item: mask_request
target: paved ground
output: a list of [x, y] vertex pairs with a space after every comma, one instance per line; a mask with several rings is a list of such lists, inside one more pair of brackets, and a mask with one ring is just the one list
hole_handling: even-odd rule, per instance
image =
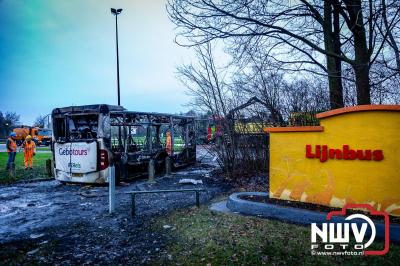
[[[0, 242], [15, 240], [39, 233], [43, 230], [48, 228], [85, 222], [96, 219], [109, 217], [108, 212], [108, 188], [76, 185], [66, 185], [54, 180], [34, 183], [26, 183], [0, 187]], [[206, 177], [212, 168], [204, 168], [204, 164], [174, 174], [170, 177], [159, 177], [156, 184], [151, 184], [144, 180], [135, 181], [126, 186], [117, 186], [117, 215], [130, 220], [130, 197], [126, 192], [134, 190], [197, 188], [204, 188], [208, 191], [201, 195], [201, 200], [204, 202], [220, 191], [220, 186], [211, 179]], [[172, 193], [174, 194], [157, 194], [139, 195], [137, 201], [137, 211], [140, 216], [146, 216], [175, 208], [173, 207], [195, 205], [195, 196], [190, 194]], [[178, 183], [181, 178], [203, 179], [203, 185], [183, 185]]]
[[[145, 261], [155, 252], [159, 252], [163, 246], [162, 241], [149, 228], [149, 221], [153, 218], [175, 209], [193, 206], [195, 202], [195, 195], [176, 193], [139, 195], [136, 202], [138, 216], [133, 219], [130, 215], [130, 197], [126, 192], [134, 190], [198, 188], [203, 188], [207, 191], [200, 196], [202, 204], [219, 194], [227, 191], [231, 188], [212, 177], [217, 168], [211, 164], [213, 156], [207, 163], [200, 163], [195, 166], [176, 172], [171, 177], [158, 177], [156, 184], [150, 184], [144, 179], [136, 180], [125, 186], [117, 186], [117, 197], [118, 201], [116, 213], [112, 215], [108, 214], [108, 187], [98, 187], [75, 185], [64, 185], [56, 181], [50, 181], [4, 186], [0, 186], [0, 244], [2, 248], [0, 252], [0, 261], [10, 262], [20, 255], [22, 263], [36, 263], [63, 264], [88, 262], [97, 263], [112, 264], [139, 263]], [[178, 183], [181, 178], [191, 178], [203, 180], [203, 185], [183, 185]]]

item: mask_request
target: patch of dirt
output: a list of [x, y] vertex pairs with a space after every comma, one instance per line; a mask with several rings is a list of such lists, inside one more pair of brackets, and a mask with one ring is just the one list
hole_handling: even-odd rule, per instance
[[152, 219], [142, 223], [133, 223], [126, 221], [118, 224], [118, 229], [100, 226], [96, 223], [89, 222], [85, 223], [78, 223], [71, 226], [52, 228], [46, 231], [44, 236], [38, 239], [28, 239], [21, 241], [14, 241], [4, 244], [0, 252], [0, 261], [5, 264], [14, 264], [65, 265], [77, 264], [82, 265], [120, 265], [149, 263], [157, 257], [160, 251], [166, 246], [162, 237], [151, 230]]
[[250, 191], [261, 191], [268, 192], [269, 190], [269, 177], [268, 173], [260, 173], [259, 175], [253, 176], [249, 176], [233, 180], [226, 178], [227, 182], [231, 183], [236, 189], [236, 190], [241, 192]]

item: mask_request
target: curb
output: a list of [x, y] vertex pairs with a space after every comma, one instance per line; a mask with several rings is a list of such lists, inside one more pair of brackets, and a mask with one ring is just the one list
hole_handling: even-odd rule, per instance
[[[265, 192], [241, 192], [230, 195], [226, 205], [231, 211], [253, 216], [260, 216], [266, 218], [276, 219], [291, 223], [307, 225], [314, 223], [320, 224], [326, 222], [326, 217], [327, 213], [296, 208], [267, 203], [254, 202], [246, 200], [240, 199], [239, 196], [260, 196], [267, 197], [270, 195]], [[390, 240], [394, 242], [400, 243], [400, 225], [390, 225]], [[383, 239], [384, 237], [384, 224], [380, 222], [374, 221], [376, 228], [376, 234], [378, 238]], [[343, 217], [334, 216], [331, 221], [335, 223], [346, 221]]]

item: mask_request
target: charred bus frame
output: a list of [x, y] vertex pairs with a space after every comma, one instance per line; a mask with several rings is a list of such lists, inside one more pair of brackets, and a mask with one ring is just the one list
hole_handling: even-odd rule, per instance
[[[73, 144], [81, 144], [97, 142], [97, 167], [87, 172], [76, 170], [78, 178], [74, 178], [73, 164], [69, 163], [67, 167], [60, 167], [61, 163], [57, 161], [57, 156], [55, 156], [55, 178], [63, 181], [82, 182], [93, 183], [91, 182], [102, 183], [108, 181], [108, 166], [113, 163], [116, 167], [116, 176], [120, 179], [127, 178], [130, 172], [141, 172], [146, 171], [149, 161], [153, 159], [156, 169], [163, 169], [165, 160], [169, 156], [173, 168], [182, 167], [194, 163], [196, 159], [195, 126], [195, 117], [160, 113], [128, 111], [121, 106], [103, 105], [90, 105], [59, 108], [54, 109], [52, 113], [53, 123], [53, 152], [60, 157], [56, 150], [71, 142], [71, 146], [67, 146], [71, 154]], [[170, 149], [166, 149], [167, 132], [170, 132]], [[94, 176], [89, 179], [81, 178], [90, 175]]]
[[[195, 162], [196, 158], [195, 128], [195, 117], [176, 115], [155, 113], [123, 111], [121, 112], [110, 112], [110, 120], [111, 132], [113, 127], [118, 128], [118, 138], [111, 139], [111, 149], [116, 157], [117, 168], [121, 166], [121, 174], [124, 174], [124, 165], [129, 167], [146, 166], [150, 159], [154, 159], [156, 168], [162, 168], [166, 157], [170, 156], [173, 167], [181, 167]], [[146, 129], [144, 142], [140, 143], [132, 137], [133, 130], [139, 127], [143, 127]], [[162, 141], [167, 138], [162, 136], [169, 130], [171, 137], [171, 149], [169, 155], [166, 147], [166, 143]], [[174, 143], [177, 140], [176, 135], [180, 135], [183, 143]], [[184, 146], [179, 152], [175, 151], [178, 145]]]

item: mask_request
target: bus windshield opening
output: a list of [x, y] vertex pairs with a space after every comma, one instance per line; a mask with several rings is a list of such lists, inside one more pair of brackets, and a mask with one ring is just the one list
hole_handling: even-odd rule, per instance
[[97, 138], [98, 130], [98, 115], [94, 114], [88, 115], [72, 115], [66, 116], [62, 118], [56, 118], [54, 121], [55, 126], [55, 130], [54, 134], [57, 141], [73, 141], [88, 140], [92, 140]]

